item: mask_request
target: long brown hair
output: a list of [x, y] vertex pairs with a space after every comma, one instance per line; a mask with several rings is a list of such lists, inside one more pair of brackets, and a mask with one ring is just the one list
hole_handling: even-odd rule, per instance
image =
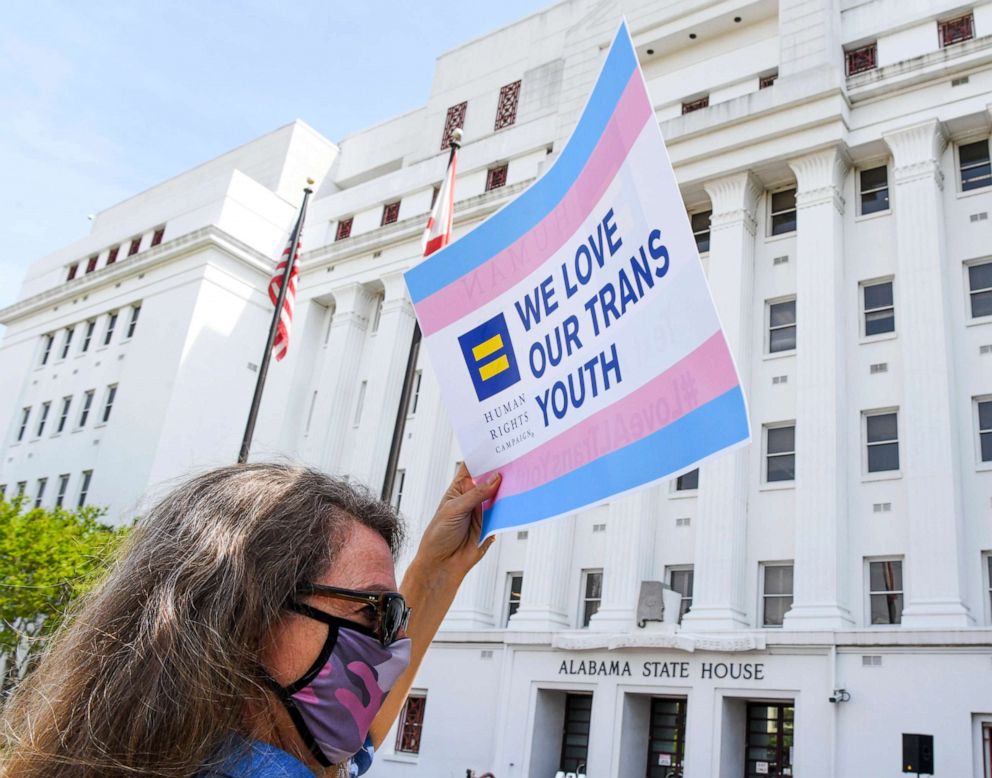
[[221, 468], [189, 480], [162, 499], [138, 525], [104, 581], [82, 600], [77, 610], [53, 638], [39, 666], [21, 684], [4, 710], [0, 773], [5, 778], [40, 776], [191, 776], [220, 759], [219, 750], [232, 732], [243, 729], [246, 710], [262, 710], [272, 699], [258, 658], [267, 633], [282, 615], [284, 602], [299, 585], [318, 577], [334, 559], [354, 520], [379, 532], [395, 555], [403, 532], [393, 509], [364, 491], [311, 469], [288, 465], [252, 464]]

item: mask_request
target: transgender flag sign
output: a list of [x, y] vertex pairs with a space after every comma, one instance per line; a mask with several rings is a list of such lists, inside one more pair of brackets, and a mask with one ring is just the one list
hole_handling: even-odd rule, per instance
[[682, 200], [626, 26], [622, 23], [575, 131], [551, 168], [522, 194], [474, 229], [407, 272], [406, 279], [444, 399], [470, 471], [478, 480], [497, 470], [504, 475], [499, 495], [484, 513], [484, 536], [566, 514], [690, 469], [709, 456], [749, 441], [748, 415], [740, 381], [708, 289]]

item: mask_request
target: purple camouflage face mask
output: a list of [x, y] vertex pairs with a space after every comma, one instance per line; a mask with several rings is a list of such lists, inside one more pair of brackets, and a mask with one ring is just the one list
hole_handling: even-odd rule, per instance
[[325, 765], [342, 763], [362, 748], [372, 723], [391, 687], [409, 664], [412, 644], [409, 639], [396, 640], [387, 648], [382, 646], [379, 640], [346, 621], [330, 617], [328, 636], [317, 662], [324, 660], [314, 675], [314, 667], [298, 681], [285, 689], [283, 700], [299, 733], [318, 761]]

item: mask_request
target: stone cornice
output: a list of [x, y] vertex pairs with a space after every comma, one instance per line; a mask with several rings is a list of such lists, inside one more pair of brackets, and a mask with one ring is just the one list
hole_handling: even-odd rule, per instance
[[646, 631], [637, 633], [593, 633], [579, 634], [572, 632], [554, 633], [551, 642], [553, 648], [564, 650], [603, 650], [650, 648], [669, 648], [688, 652], [701, 651], [726, 652], [737, 652], [763, 650], [766, 646], [765, 634], [761, 633], [743, 633], [730, 635], [712, 634], [695, 634], [683, 632], [658, 632]]
[[264, 275], [270, 274], [274, 266], [274, 260], [216, 226], [210, 225], [175, 238], [135, 255], [19, 301], [0, 310], [0, 324], [8, 325], [17, 320], [90, 293], [138, 274], [146, 272], [160, 265], [177, 260], [206, 248], [216, 248], [246, 266]]
[[[301, 258], [305, 274], [345, 260], [379, 251], [395, 244], [418, 239], [422, 235], [428, 216], [425, 212], [357, 236], [333, 242], [304, 253]], [[535, 179], [530, 179], [456, 202], [454, 220], [456, 225], [479, 220], [494, 212], [529, 186]]]

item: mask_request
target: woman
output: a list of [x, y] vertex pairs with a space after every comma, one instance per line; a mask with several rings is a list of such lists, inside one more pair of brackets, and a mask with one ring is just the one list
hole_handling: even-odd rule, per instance
[[193, 479], [170, 493], [138, 524], [115, 566], [52, 640], [39, 666], [21, 685], [5, 710], [1, 773], [4, 778], [39, 776], [329, 776], [360, 774], [369, 765], [369, 744], [380, 742], [396, 718], [422, 658], [462, 580], [492, 542], [478, 546], [482, 503], [495, 495], [500, 478], [476, 486], [462, 465], [443, 499], [397, 592], [393, 563], [401, 541], [401, 528], [393, 509], [361, 490], [310, 469], [283, 465], [255, 464], [222, 468]]

